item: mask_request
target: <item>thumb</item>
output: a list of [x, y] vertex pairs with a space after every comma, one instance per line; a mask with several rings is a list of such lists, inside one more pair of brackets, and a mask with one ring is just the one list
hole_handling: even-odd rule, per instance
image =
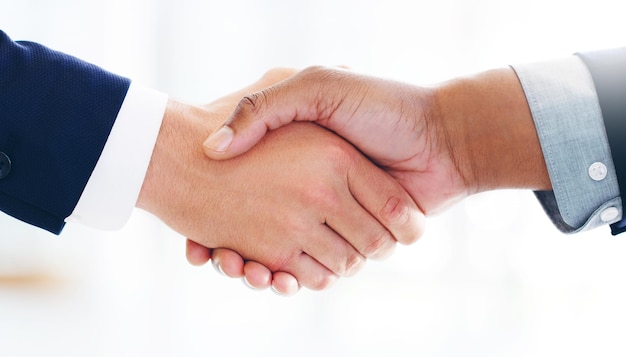
[[257, 143], [258, 143], [268, 130], [266, 124], [261, 120], [256, 120], [249, 117], [233, 116], [229, 121], [210, 135], [203, 144], [204, 153], [211, 159], [219, 160], [228, 159], [239, 155], [247, 151]]
[[204, 152], [209, 158], [218, 160], [231, 158], [246, 152], [261, 140], [268, 130], [276, 129], [293, 121], [315, 121], [319, 119], [319, 98], [321, 84], [315, 80], [307, 80], [306, 70], [295, 76], [273, 86], [246, 96], [241, 99], [232, 115], [225, 124], [209, 136], [203, 145]]
[[219, 160], [232, 158], [246, 152], [261, 140], [268, 130], [279, 128], [295, 120], [304, 120], [297, 117], [297, 108], [303, 105], [307, 105], [307, 98], [299, 96], [281, 85], [277, 85], [246, 96], [242, 98], [231, 116], [224, 125], [211, 134], [203, 144], [205, 154], [210, 158]]

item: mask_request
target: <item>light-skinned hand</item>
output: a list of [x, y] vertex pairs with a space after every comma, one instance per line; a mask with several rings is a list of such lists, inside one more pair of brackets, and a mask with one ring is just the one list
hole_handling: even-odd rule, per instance
[[[171, 227], [191, 240], [209, 248], [227, 248], [240, 254], [244, 261], [255, 262], [245, 276], [255, 281], [255, 264], [261, 264], [271, 271], [292, 274], [304, 288], [323, 289], [339, 276], [352, 275], [361, 268], [366, 258], [382, 258], [392, 251], [396, 241], [410, 243], [422, 234], [423, 216], [413, 201], [395, 180], [370, 162], [345, 141], [314, 125], [304, 124], [275, 131], [253, 150], [233, 160], [215, 161], [207, 158], [202, 151], [202, 141], [223, 122], [238, 102], [226, 97], [204, 107], [191, 106], [172, 100], [169, 104], [137, 205], [153, 213]], [[221, 267], [226, 272], [230, 263], [220, 260]], [[193, 257], [201, 260], [209, 257], [206, 252]]]

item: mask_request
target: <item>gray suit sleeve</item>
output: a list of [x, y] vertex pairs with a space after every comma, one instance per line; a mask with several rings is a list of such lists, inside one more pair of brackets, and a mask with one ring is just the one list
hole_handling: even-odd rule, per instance
[[[616, 171], [620, 193], [626, 192], [626, 142], [623, 138], [626, 138], [626, 48], [618, 48], [578, 54], [587, 67], [593, 80], [598, 97], [604, 123], [607, 131], [608, 141]], [[616, 235], [626, 231], [626, 220], [623, 216], [620, 221], [611, 224], [612, 235]]]

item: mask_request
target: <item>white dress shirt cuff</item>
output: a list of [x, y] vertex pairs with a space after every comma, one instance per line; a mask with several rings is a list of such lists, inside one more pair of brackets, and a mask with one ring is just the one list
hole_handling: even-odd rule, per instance
[[66, 222], [78, 222], [97, 229], [110, 230], [119, 229], [127, 222], [136, 204], [151, 157], [165, 111], [168, 98], [165, 94], [131, 83], [127, 94], [121, 107], [106, 144], [93, 172], [72, 214], [66, 218]]

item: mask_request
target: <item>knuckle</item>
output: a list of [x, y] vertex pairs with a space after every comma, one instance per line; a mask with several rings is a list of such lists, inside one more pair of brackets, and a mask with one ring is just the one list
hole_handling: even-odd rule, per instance
[[241, 98], [235, 110], [235, 114], [241, 115], [249, 113], [255, 114], [262, 110], [267, 102], [270, 88], [267, 88], [260, 91], [248, 94]]
[[332, 285], [336, 280], [337, 278], [338, 277], [330, 273], [328, 273], [317, 277], [308, 283], [306, 287], [312, 290], [322, 290], [326, 289]]
[[370, 258], [383, 258], [389, 255], [395, 246], [395, 240], [393, 237], [388, 231], [384, 230], [375, 234], [368, 240], [369, 244], [363, 249], [362, 253], [365, 257]]
[[313, 65], [315, 66], [310, 66], [304, 69], [300, 72], [302, 76], [309, 76], [316, 77], [320, 75], [324, 75], [329, 72], [331, 71], [328, 67], [317, 65]]
[[410, 215], [409, 205], [405, 200], [401, 199], [396, 196], [392, 196], [392, 197], [388, 199], [380, 214], [383, 221], [390, 225], [401, 225], [405, 224], [409, 221]]
[[[315, 84], [319, 85], [324, 83], [327, 84], [332, 82], [341, 78], [340, 74], [341, 72], [336, 69], [328, 67], [322, 66], [311, 66], [306, 68], [299, 73], [300, 79], [311, 84], [311, 85]], [[322, 84], [319, 88], [326, 88]]]
[[355, 274], [364, 266], [365, 260], [360, 254], [355, 253], [348, 256], [344, 264], [345, 264], [342, 274], [337, 275], [344, 276], [350, 276]]
[[307, 113], [313, 120], [327, 127], [337, 110], [341, 107], [346, 95], [345, 76], [342, 72], [335, 68], [331, 68], [322, 66], [312, 66], [306, 68], [292, 78], [294, 78], [292, 83], [296, 83], [300, 86], [307, 88], [307, 96], [312, 99]]
[[357, 161], [357, 151], [352, 148], [351, 146], [337, 138], [332, 137], [325, 143], [323, 151], [321, 155], [324, 162], [330, 165], [335, 172], [341, 172], [346, 171], [346, 167], [353, 166]]
[[332, 215], [336, 214], [338, 209], [343, 205], [339, 193], [333, 184], [322, 179], [314, 184], [307, 192], [308, 200], [312, 203], [312, 207], [317, 207], [320, 211], [327, 215]]
[[418, 240], [423, 231], [423, 215], [419, 214], [412, 210], [410, 204], [406, 200], [393, 196], [386, 203], [380, 213], [381, 220], [384, 225], [388, 227], [393, 227], [395, 240], [403, 244], [411, 244]]
[[315, 65], [306, 68], [299, 73], [304, 78], [313, 81], [317, 83], [321, 82], [325, 82], [330, 83], [339, 81], [342, 82], [349, 78], [345, 69], [340, 69], [336, 67], [330, 67]]
[[264, 96], [261, 92], [256, 92], [244, 96], [240, 101], [237, 108], [243, 111], [253, 111], [260, 107], [262, 101]]

